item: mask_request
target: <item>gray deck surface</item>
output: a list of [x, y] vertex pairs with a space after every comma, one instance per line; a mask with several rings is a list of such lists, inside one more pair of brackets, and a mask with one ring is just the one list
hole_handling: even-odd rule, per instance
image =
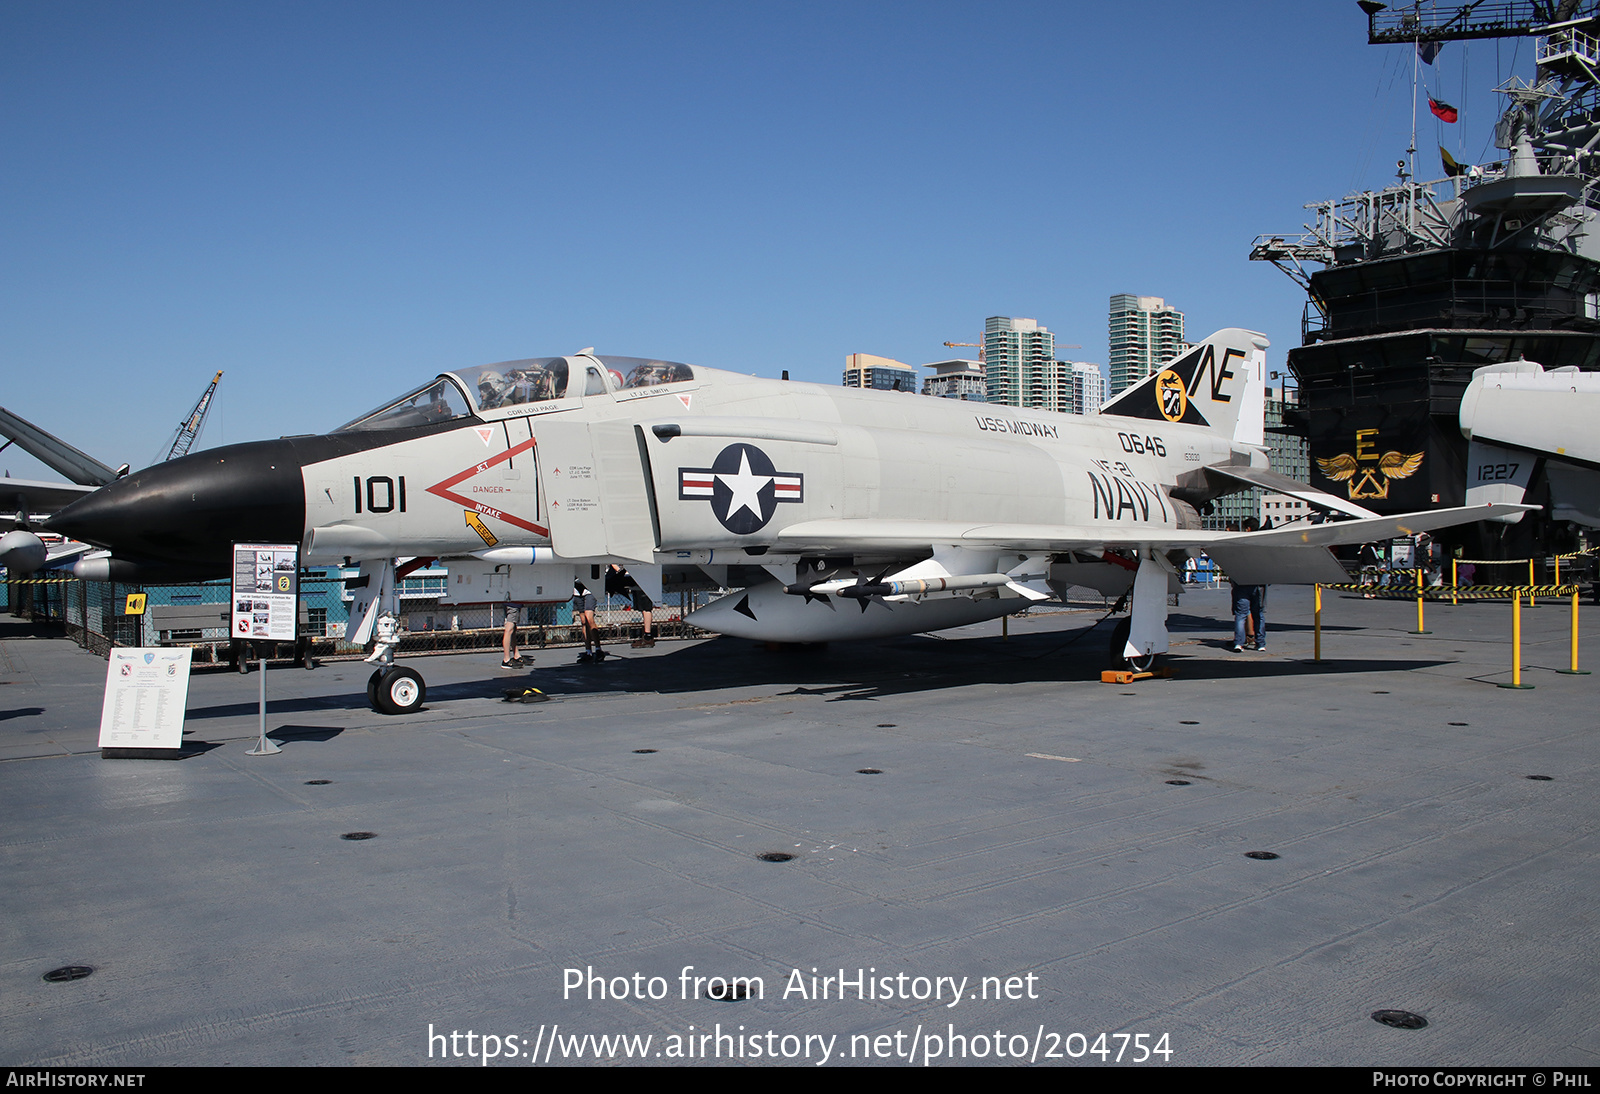
[[[363, 665], [270, 671], [268, 723], [283, 753], [252, 759], [258, 677], [196, 672], [190, 687], [186, 760], [103, 760], [95, 749], [105, 662], [6, 617], [0, 633], [0, 1065], [428, 1064], [428, 1029], [524, 1038], [615, 1033], [652, 1035], [647, 1062], [692, 1032], [837, 1036], [830, 1066], [851, 1062], [851, 1036], [966, 1037], [969, 1051], [1040, 1043], [1040, 1064], [1067, 1033], [1168, 1034], [1173, 1064], [1600, 1065], [1596, 755], [1600, 676], [1565, 676], [1568, 607], [1548, 602], [1523, 613], [1528, 691], [1509, 691], [1509, 605], [1428, 606], [1429, 636], [1413, 636], [1414, 606], [1328, 595], [1322, 665], [1311, 665], [1310, 591], [1275, 587], [1268, 604], [1270, 653], [1234, 655], [1224, 593], [1190, 593], [1173, 613], [1176, 679], [1102, 685], [1107, 625], [1063, 648], [1097, 613], [1058, 613], [949, 633], [815, 651], [770, 651], [739, 639], [665, 643], [594, 666], [573, 666], [571, 649], [543, 653], [531, 674], [503, 672], [492, 653], [414, 659], [430, 685], [424, 713], [391, 719], [366, 709]], [[1036, 976], [1038, 999], [935, 1001], [783, 998], [794, 970], [936, 977]], [[563, 999], [563, 969], [592, 967], [601, 976], [661, 976], [671, 990], [664, 1000]], [[680, 969], [764, 978], [764, 1000], [680, 999]], [[556, 697], [539, 707], [500, 703], [501, 689], [529, 679]], [[1422, 1013], [1427, 1029], [1391, 1030], [1368, 1017], [1379, 1007]], [[89, 979], [51, 985], [40, 974], [67, 963], [94, 966]], [[1595, 626], [1585, 626], [1585, 661], [1600, 661]]]

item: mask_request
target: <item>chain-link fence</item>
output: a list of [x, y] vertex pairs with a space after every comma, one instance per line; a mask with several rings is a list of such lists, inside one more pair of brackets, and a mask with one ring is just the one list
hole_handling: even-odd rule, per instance
[[[169, 645], [193, 647], [197, 664], [232, 662], [239, 649], [229, 634], [230, 583], [218, 581], [171, 586], [85, 581], [72, 577], [33, 577], [0, 583], [0, 611], [41, 624], [59, 626], [68, 638], [104, 657], [114, 647]], [[499, 605], [441, 605], [434, 599], [401, 600], [401, 654], [424, 654], [499, 649], [503, 635], [504, 607]], [[365, 648], [346, 641], [346, 634], [353, 631], [341, 577], [302, 577], [299, 634], [295, 655], [329, 659], [356, 659], [365, 655]], [[582, 645], [582, 638], [568, 602], [526, 605], [516, 633], [520, 646], [545, 648]], [[652, 613], [652, 636], [667, 639], [705, 637], [708, 633], [684, 622], [684, 617], [719, 594], [699, 591], [668, 594]], [[596, 615], [604, 645], [630, 641], [643, 635], [642, 617], [625, 596], [604, 597]], [[127, 614], [129, 594], [144, 594], [143, 613]], [[279, 651], [287, 657], [290, 647], [285, 642]], [[262, 652], [254, 648], [246, 655], [253, 659]]]

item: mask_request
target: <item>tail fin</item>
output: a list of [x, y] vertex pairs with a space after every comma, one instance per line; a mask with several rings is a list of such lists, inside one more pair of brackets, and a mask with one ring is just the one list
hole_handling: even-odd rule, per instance
[[1265, 351], [1269, 343], [1264, 335], [1235, 327], [1217, 332], [1139, 384], [1129, 388], [1101, 408], [1101, 414], [1203, 426], [1230, 437], [1237, 442], [1259, 446], [1264, 444]]

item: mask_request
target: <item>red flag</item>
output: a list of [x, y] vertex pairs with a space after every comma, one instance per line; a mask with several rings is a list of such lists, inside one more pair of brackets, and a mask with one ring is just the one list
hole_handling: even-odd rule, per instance
[[1447, 103], [1429, 97], [1428, 102], [1432, 113], [1447, 123], [1455, 123], [1458, 119], [1458, 112], [1456, 108]]

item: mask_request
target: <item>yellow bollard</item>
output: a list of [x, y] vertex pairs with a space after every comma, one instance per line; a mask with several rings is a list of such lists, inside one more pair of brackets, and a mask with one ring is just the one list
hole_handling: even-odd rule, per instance
[[1530, 588], [1530, 598], [1529, 596], [1530, 607], [1535, 605], [1536, 601], [1532, 591], [1534, 584], [1534, 563], [1531, 557], [1528, 561], [1529, 566], [1528, 579], [1528, 585]]
[[1520, 591], [1513, 591], [1513, 654], [1512, 677], [1511, 683], [1501, 683], [1496, 686], [1508, 689], [1531, 690], [1534, 686], [1521, 684], [1520, 659]]
[[1556, 670], [1562, 674], [1575, 675], [1585, 675], [1591, 672], [1579, 669], [1579, 593], [1575, 586], [1571, 601], [1570, 643], [1570, 667], [1566, 670]]
[[1432, 633], [1424, 629], [1423, 582], [1423, 569], [1419, 567], [1415, 570], [1416, 580], [1417, 629], [1409, 633], [1421, 635]]
[[1451, 581], [1452, 589], [1452, 605], [1457, 605], [1457, 594], [1459, 586], [1458, 573], [1458, 560], [1452, 557], [1452, 577]]
[[1321, 662], [1321, 620], [1322, 602], [1321, 585], [1316, 583], [1315, 588], [1314, 626], [1314, 661]]

